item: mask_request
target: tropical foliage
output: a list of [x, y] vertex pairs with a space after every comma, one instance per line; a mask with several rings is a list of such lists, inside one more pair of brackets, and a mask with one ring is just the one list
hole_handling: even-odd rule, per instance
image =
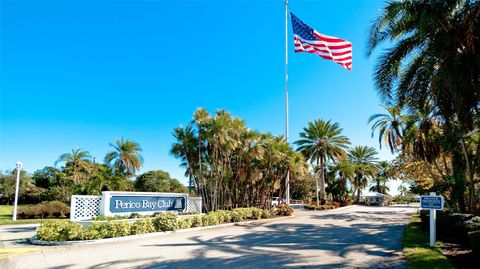
[[[330, 121], [316, 120], [316, 121], [308, 123], [308, 127], [304, 128], [303, 132], [299, 133], [300, 139], [295, 142], [298, 146], [297, 150], [303, 154], [308, 161], [309, 159], [311, 163], [315, 163], [317, 167], [317, 172], [319, 179], [320, 186], [316, 188], [319, 189], [321, 199], [325, 199], [325, 189], [326, 167], [327, 161], [335, 161], [345, 156], [347, 147], [350, 143], [349, 139], [341, 134], [342, 130], [338, 123], [333, 123]], [[317, 204], [319, 200], [318, 193], [317, 193]]]
[[370, 30], [368, 46], [370, 54], [383, 43], [388, 42], [393, 45], [379, 56], [374, 78], [378, 91], [387, 113], [371, 116], [372, 131], [378, 131], [380, 145], [382, 140], [393, 152], [400, 151], [397, 161], [398, 176], [413, 181], [412, 189], [421, 194], [431, 191], [437, 191], [445, 196], [450, 207], [459, 211], [475, 211], [480, 202], [479, 189], [480, 155], [479, 131], [480, 69], [480, 2], [464, 0], [444, 1], [389, 1], [372, 25]]
[[356, 193], [355, 200], [358, 204], [360, 201], [361, 190], [368, 185], [368, 180], [373, 178], [376, 174], [377, 151], [374, 148], [366, 146], [355, 146], [349, 150], [348, 155], [348, 160], [352, 163], [355, 176], [353, 181], [354, 191]]
[[224, 110], [217, 111], [213, 116], [201, 108], [194, 113], [193, 120], [187, 126], [174, 129], [173, 135], [176, 140], [171, 149], [172, 155], [180, 159], [182, 165], [186, 170], [186, 176], [190, 178], [197, 194], [203, 197], [205, 210], [210, 211], [221, 209], [256, 206], [269, 207], [272, 196], [284, 197], [287, 171], [290, 175], [291, 185], [295, 185], [295, 181], [306, 181], [309, 176], [309, 170], [302, 156], [291, 148], [284, 138], [252, 130], [246, 126], [243, 120], [232, 116]]

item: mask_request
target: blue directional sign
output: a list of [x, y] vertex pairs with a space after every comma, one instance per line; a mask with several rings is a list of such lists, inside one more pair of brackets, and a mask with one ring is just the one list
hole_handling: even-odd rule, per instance
[[434, 209], [435, 210], [443, 210], [444, 206], [444, 201], [443, 196], [421, 196], [420, 203], [420, 208], [426, 210]]

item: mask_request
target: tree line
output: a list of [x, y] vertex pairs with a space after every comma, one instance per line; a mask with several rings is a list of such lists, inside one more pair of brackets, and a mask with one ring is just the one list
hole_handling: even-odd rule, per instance
[[[123, 138], [110, 145], [113, 149], [104, 156], [104, 163], [97, 163], [89, 152], [78, 148], [59, 156], [54, 166], [47, 166], [36, 171], [31, 175], [22, 170], [20, 177], [20, 202], [29, 204], [56, 200], [68, 203], [72, 194], [95, 195], [101, 195], [101, 191], [137, 191], [160, 192], [188, 192], [187, 188], [180, 183], [177, 179], [171, 178], [168, 172], [160, 170], [148, 171], [139, 175], [135, 176], [142, 166], [143, 159], [140, 153], [142, 149], [137, 142]], [[15, 192], [16, 170], [0, 172], [0, 201], [9, 204], [13, 201]]]
[[184, 127], [175, 128], [173, 134], [176, 140], [171, 149], [173, 155], [181, 160], [181, 166], [185, 168], [185, 175], [189, 178], [191, 187], [203, 198], [205, 209], [209, 211], [228, 208], [258, 206], [269, 207], [272, 197], [285, 197], [286, 184], [285, 177], [289, 174], [293, 198], [310, 199], [317, 193], [317, 202], [328, 199], [335, 201], [344, 201], [349, 199], [353, 190], [356, 194], [355, 199], [359, 203], [361, 190], [375, 180], [376, 182], [372, 189], [383, 193], [387, 192], [386, 181], [393, 178], [389, 162], [378, 162], [376, 149], [366, 146], [350, 147], [350, 140], [341, 134], [342, 130], [338, 124], [330, 121], [317, 120], [308, 124], [300, 134], [300, 139], [294, 143], [299, 147], [294, 150], [282, 136], [275, 136], [248, 128], [244, 121], [220, 109], [213, 116], [201, 107], [193, 115], [193, 119]]

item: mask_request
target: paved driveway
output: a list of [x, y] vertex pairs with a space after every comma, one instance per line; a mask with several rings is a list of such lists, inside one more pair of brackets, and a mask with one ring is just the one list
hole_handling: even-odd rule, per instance
[[400, 254], [400, 242], [406, 223], [417, 208], [410, 206], [374, 207], [353, 206], [332, 211], [311, 211], [297, 210], [294, 218], [285, 219], [260, 225], [243, 225], [143, 239], [113, 243], [57, 248], [42, 247], [40, 252], [0, 260], [0, 268], [168, 268], [295, 268], [403, 268], [403, 261]]

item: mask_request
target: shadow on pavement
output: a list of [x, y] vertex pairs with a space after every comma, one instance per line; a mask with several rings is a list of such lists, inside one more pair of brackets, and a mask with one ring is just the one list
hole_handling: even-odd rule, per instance
[[[258, 231], [255, 226], [247, 227], [248, 233], [236, 236], [219, 236], [209, 240], [203, 240], [200, 235], [188, 238], [194, 242], [185, 244], [170, 244], [146, 245], [146, 247], [157, 246], [160, 254], [165, 249], [176, 247], [198, 246], [199, 251], [195, 252], [195, 257], [183, 260], [177, 260], [165, 261], [151, 264], [141, 268], [192, 268], [192, 264], [196, 269], [201, 268], [347, 268], [355, 267], [368, 268], [403, 268], [403, 263], [398, 251], [400, 247], [398, 238], [392, 238], [393, 233], [401, 237], [405, 225], [399, 224], [384, 225], [378, 224], [359, 223], [345, 227], [326, 224], [322, 225], [278, 223], [264, 225], [267, 231]], [[322, 258], [318, 256], [319, 251], [330, 252], [335, 258]], [[217, 253], [227, 252], [230, 257], [212, 257], [212, 252]], [[300, 250], [304, 253], [317, 253], [316, 257], [301, 255], [291, 250], [296, 251]], [[365, 255], [369, 256], [369, 263], [363, 263], [357, 259], [362, 259]], [[330, 215], [312, 216], [316, 218], [327, 219], [336, 215]], [[353, 215], [343, 215], [347, 218], [353, 219], [361, 217]]]

